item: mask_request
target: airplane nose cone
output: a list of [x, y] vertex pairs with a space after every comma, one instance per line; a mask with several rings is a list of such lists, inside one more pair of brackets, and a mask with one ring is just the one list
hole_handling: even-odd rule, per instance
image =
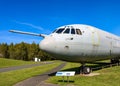
[[40, 49], [46, 52], [51, 53], [55, 52], [55, 45], [56, 47], [55, 43], [55, 39], [52, 37], [47, 37], [41, 41], [39, 47], [40, 45]]

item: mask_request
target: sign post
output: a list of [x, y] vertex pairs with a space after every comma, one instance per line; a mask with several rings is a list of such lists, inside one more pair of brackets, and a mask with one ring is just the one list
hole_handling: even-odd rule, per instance
[[75, 71], [59, 71], [61, 72], [57, 72], [56, 75], [57, 76], [62, 76], [63, 78], [63, 83], [65, 81], [64, 77], [66, 76], [67, 78], [67, 82], [69, 82], [69, 78], [70, 76], [74, 76], [75, 75]]

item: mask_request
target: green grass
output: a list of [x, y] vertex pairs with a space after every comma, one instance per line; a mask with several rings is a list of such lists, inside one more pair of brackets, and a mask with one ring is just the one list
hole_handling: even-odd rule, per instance
[[16, 60], [8, 59], [0, 58], [0, 68], [8, 67], [17, 66], [23, 65], [32, 64], [41, 63], [39, 62], [28, 61]]
[[[101, 74], [97, 76], [90, 76], [92, 77], [88, 76], [82, 76], [78, 74], [74, 76], [70, 77], [71, 82], [70, 83], [64, 82], [62, 82], [63, 78], [61, 77], [56, 76], [52, 77], [47, 80], [46, 81], [46, 82], [55, 84], [59, 84], [61, 86], [120, 86], [120, 66], [113, 66], [115, 67], [106, 68], [94, 71], [92, 72], [95, 73], [93, 72], [97, 72]], [[67, 63], [67, 65], [62, 69], [64, 70], [79, 71], [79, 68], [80, 64], [78, 63]]]
[[31, 68], [27, 68], [25, 69], [19, 70], [8, 72], [6, 72], [0, 73], [0, 86], [12, 86], [16, 83], [20, 81], [24, 80], [30, 77], [32, 77], [36, 75], [41, 74], [54, 68], [61, 64], [61, 62], [57, 61], [56, 61], [52, 64], [48, 64], [41, 66]]

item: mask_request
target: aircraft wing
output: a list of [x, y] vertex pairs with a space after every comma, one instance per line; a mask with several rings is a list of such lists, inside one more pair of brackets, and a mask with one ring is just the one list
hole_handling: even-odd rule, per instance
[[21, 34], [25, 34], [30, 35], [43, 37], [43, 38], [47, 36], [48, 35], [43, 34], [39, 34], [35, 33], [27, 32], [15, 30], [9, 30], [9, 32], [17, 33]]

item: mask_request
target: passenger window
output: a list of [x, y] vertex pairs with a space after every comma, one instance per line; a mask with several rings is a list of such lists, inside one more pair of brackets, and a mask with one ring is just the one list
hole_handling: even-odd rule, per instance
[[62, 33], [64, 29], [65, 28], [60, 28], [62, 29], [59, 29], [55, 32], [58, 33]]
[[76, 29], [76, 33], [79, 35], [82, 35], [82, 31], [81, 33], [80, 29]]
[[71, 34], [75, 34], [75, 29], [71, 29]]
[[64, 33], [68, 33], [69, 35], [70, 29], [69, 28], [65, 30]]

